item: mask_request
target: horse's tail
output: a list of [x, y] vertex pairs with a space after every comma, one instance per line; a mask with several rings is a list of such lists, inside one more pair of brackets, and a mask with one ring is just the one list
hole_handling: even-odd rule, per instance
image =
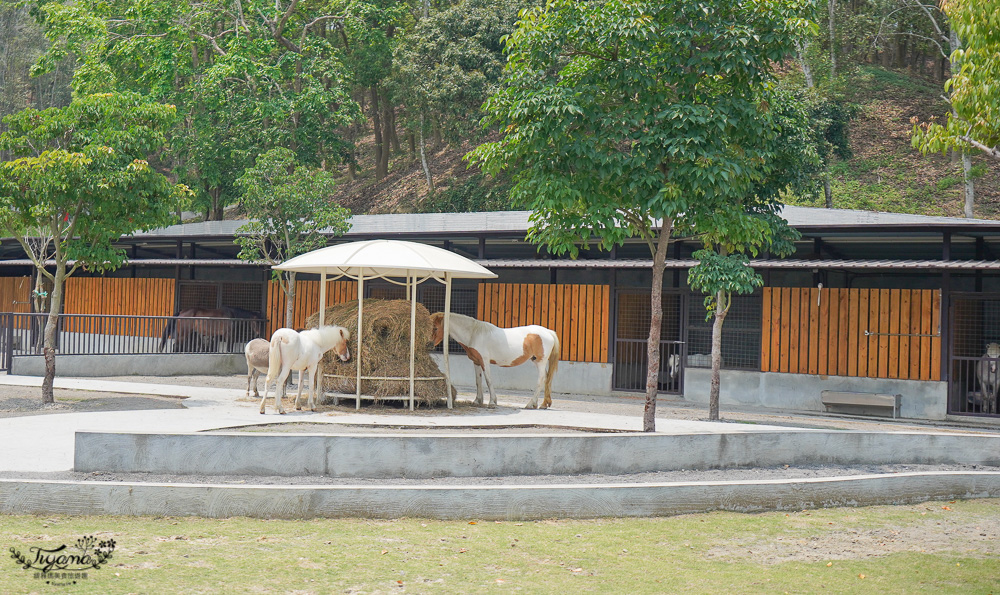
[[557, 334], [553, 333], [554, 343], [547, 362], [544, 399], [543, 403], [551, 403], [551, 385], [554, 375], [557, 370], [560, 357], [560, 342]]
[[275, 380], [280, 373], [282, 365], [281, 348], [281, 343], [286, 342], [280, 335], [271, 338], [268, 356], [268, 370], [265, 387], [270, 385], [271, 382]]
[[174, 314], [174, 317], [169, 319], [165, 327], [161, 340], [159, 347], [159, 351], [163, 352], [167, 339], [173, 335], [174, 333], [176, 322], [176, 318], [179, 314], [179, 311]]

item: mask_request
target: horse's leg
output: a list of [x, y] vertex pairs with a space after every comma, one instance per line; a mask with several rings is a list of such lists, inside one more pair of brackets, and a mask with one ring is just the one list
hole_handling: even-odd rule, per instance
[[[282, 368], [276, 383], [276, 389], [275, 393], [276, 401], [276, 407], [279, 414], [285, 414], [285, 411], [283, 407], [283, 400], [286, 394], [285, 388], [285, 381], [291, 372], [290, 365], [283, 363]], [[278, 389], [279, 384], [280, 385], [280, 393]]]
[[482, 371], [482, 367], [478, 364], [474, 364], [475, 375], [476, 385], [476, 397], [474, 403], [478, 405], [483, 405]]
[[544, 388], [546, 377], [546, 366], [544, 361], [540, 360], [536, 360], [535, 363], [538, 374], [538, 379], [535, 391], [532, 398], [525, 408], [528, 409], [538, 409], [538, 398]]
[[[264, 415], [265, 411], [265, 406], [268, 395], [268, 387], [269, 385], [267, 376], [265, 376], [265, 389], [264, 394], [261, 400], [259, 413]], [[277, 393], [277, 386], [276, 388], [276, 395]]]
[[495, 408], [497, 405], [497, 399], [491, 376], [491, 371], [489, 367], [489, 364], [484, 362], [482, 368], [487, 388], [490, 394], [489, 408]]
[[294, 405], [296, 410], [301, 410], [300, 401], [302, 393], [303, 385], [303, 380], [306, 370], [298, 370], [298, 377], [299, 380], [298, 385], [298, 389], [297, 394]]
[[316, 381], [318, 367], [318, 363], [309, 368], [309, 381], [310, 383], [308, 401], [308, 408], [315, 413], [318, 399], [316, 395], [316, 390], [317, 386]]

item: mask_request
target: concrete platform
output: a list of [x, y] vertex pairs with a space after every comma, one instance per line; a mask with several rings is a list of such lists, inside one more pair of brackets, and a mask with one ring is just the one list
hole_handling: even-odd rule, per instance
[[396, 518], [407, 517], [453, 519], [520, 520], [554, 518], [645, 517], [723, 510], [746, 512], [811, 509], [820, 507], [915, 503], [927, 501], [1000, 496], [1000, 472], [941, 472], [788, 480], [656, 484], [465, 486], [436, 487], [416, 486], [254, 486], [88, 482], [53, 482], [33, 480], [0, 480], [0, 514], [91, 514], [279, 518]]
[[[799, 427], [657, 419], [658, 433], [642, 434], [640, 417], [560, 410], [478, 409], [443, 415], [293, 412], [286, 415], [258, 415], [255, 404], [240, 400], [244, 390], [59, 378], [56, 387], [184, 397], [186, 409], [54, 414], [0, 419], [0, 513], [237, 516], [268, 518], [348, 517], [394, 518], [400, 516], [497, 519], [665, 515], [716, 509], [754, 511], [1000, 496], [1000, 470], [935, 471], [796, 479], [646, 483], [630, 482], [627, 474], [642, 469], [722, 468], [777, 465], [901, 462], [1000, 466], [1000, 436], [991, 433], [908, 429], [904, 431], [841, 431]], [[232, 485], [215, 481], [185, 482], [184, 473], [321, 474], [333, 477], [378, 477], [382, 474], [469, 477], [467, 485]], [[351, 435], [272, 433], [243, 434], [219, 429], [298, 422], [387, 427], [387, 431]], [[177, 473], [176, 482], [34, 480], [28, 474], [74, 470]], [[599, 484], [561, 483], [557, 476], [526, 485], [483, 485], [482, 478], [514, 472], [520, 475], [596, 472], [620, 474], [621, 480]], [[470, 428], [542, 426], [554, 429], [551, 435], [491, 435]], [[403, 426], [454, 429], [454, 434], [394, 435], [388, 428]], [[39, 386], [41, 378], [0, 376], [0, 383]], [[559, 435], [558, 428], [593, 431], [579, 435]]]

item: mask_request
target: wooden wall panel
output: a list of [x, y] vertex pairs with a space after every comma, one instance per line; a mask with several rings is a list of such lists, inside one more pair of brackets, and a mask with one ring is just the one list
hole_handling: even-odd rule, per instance
[[763, 293], [761, 371], [883, 378], [938, 380], [941, 376], [941, 341], [940, 334], [941, 296], [939, 290], [873, 289], [765, 288]]
[[478, 304], [478, 318], [501, 327], [513, 327], [534, 324], [544, 326], [558, 333], [561, 345], [561, 359], [565, 361], [594, 362], [606, 363], [608, 359], [608, 343], [610, 335], [610, 287], [606, 285], [564, 285], [481, 283], [479, 287]]
[[[319, 308], [319, 281], [311, 280], [297, 280], [295, 286], [295, 303], [293, 309], [293, 318], [291, 328], [304, 329], [308, 317], [318, 312]], [[270, 281], [268, 285], [267, 308], [265, 315], [268, 320], [267, 336], [269, 337], [276, 330], [285, 326], [286, 297], [277, 281]], [[353, 281], [345, 281], [337, 280], [327, 282], [327, 307], [337, 304], [357, 299], [357, 283]], [[337, 321], [326, 321], [331, 324]]]
[[[141, 278], [70, 277], [65, 281], [63, 313], [70, 314], [157, 316], [169, 316], [173, 314], [175, 287], [174, 279]], [[63, 328], [70, 332], [115, 333], [122, 332], [113, 320], [65, 320]], [[150, 336], [158, 334], [158, 330], [152, 325], [142, 325], [131, 331], [137, 336]]]

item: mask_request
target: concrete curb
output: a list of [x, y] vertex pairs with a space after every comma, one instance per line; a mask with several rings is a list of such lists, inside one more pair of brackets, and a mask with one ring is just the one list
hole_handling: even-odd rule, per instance
[[781, 480], [664, 483], [656, 484], [464, 486], [242, 486], [203, 484], [160, 484], [2, 479], [0, 483], [0, 514], [28, 514], [197, 516], [219, 518], [238, 516], [275, 519], [330, 518], [395, 518], [408, 517], [446, 519], [523, 520], [553, 518], [650, 517], [720, 510], [744, 512], [807, 509], [822, 507], [913, 503], [933, 500], [1000, 497], [1000, 472], [948, 472], [944, 471]]
[[770, 431], [746, 433], [677, 434], [487, 435], [483, 434], [425, 435], [362, 434], [220, 433], [180, 433], [76, 432], [74, 471], [137, 472], [164, 474], [324, 476], [376, 478], [485, 477], [515, 475], [622, 474], [678, 470], [799, 465], [960, 464], [1000, 466], [1000, 436], [814, 430], [810, 431]]

